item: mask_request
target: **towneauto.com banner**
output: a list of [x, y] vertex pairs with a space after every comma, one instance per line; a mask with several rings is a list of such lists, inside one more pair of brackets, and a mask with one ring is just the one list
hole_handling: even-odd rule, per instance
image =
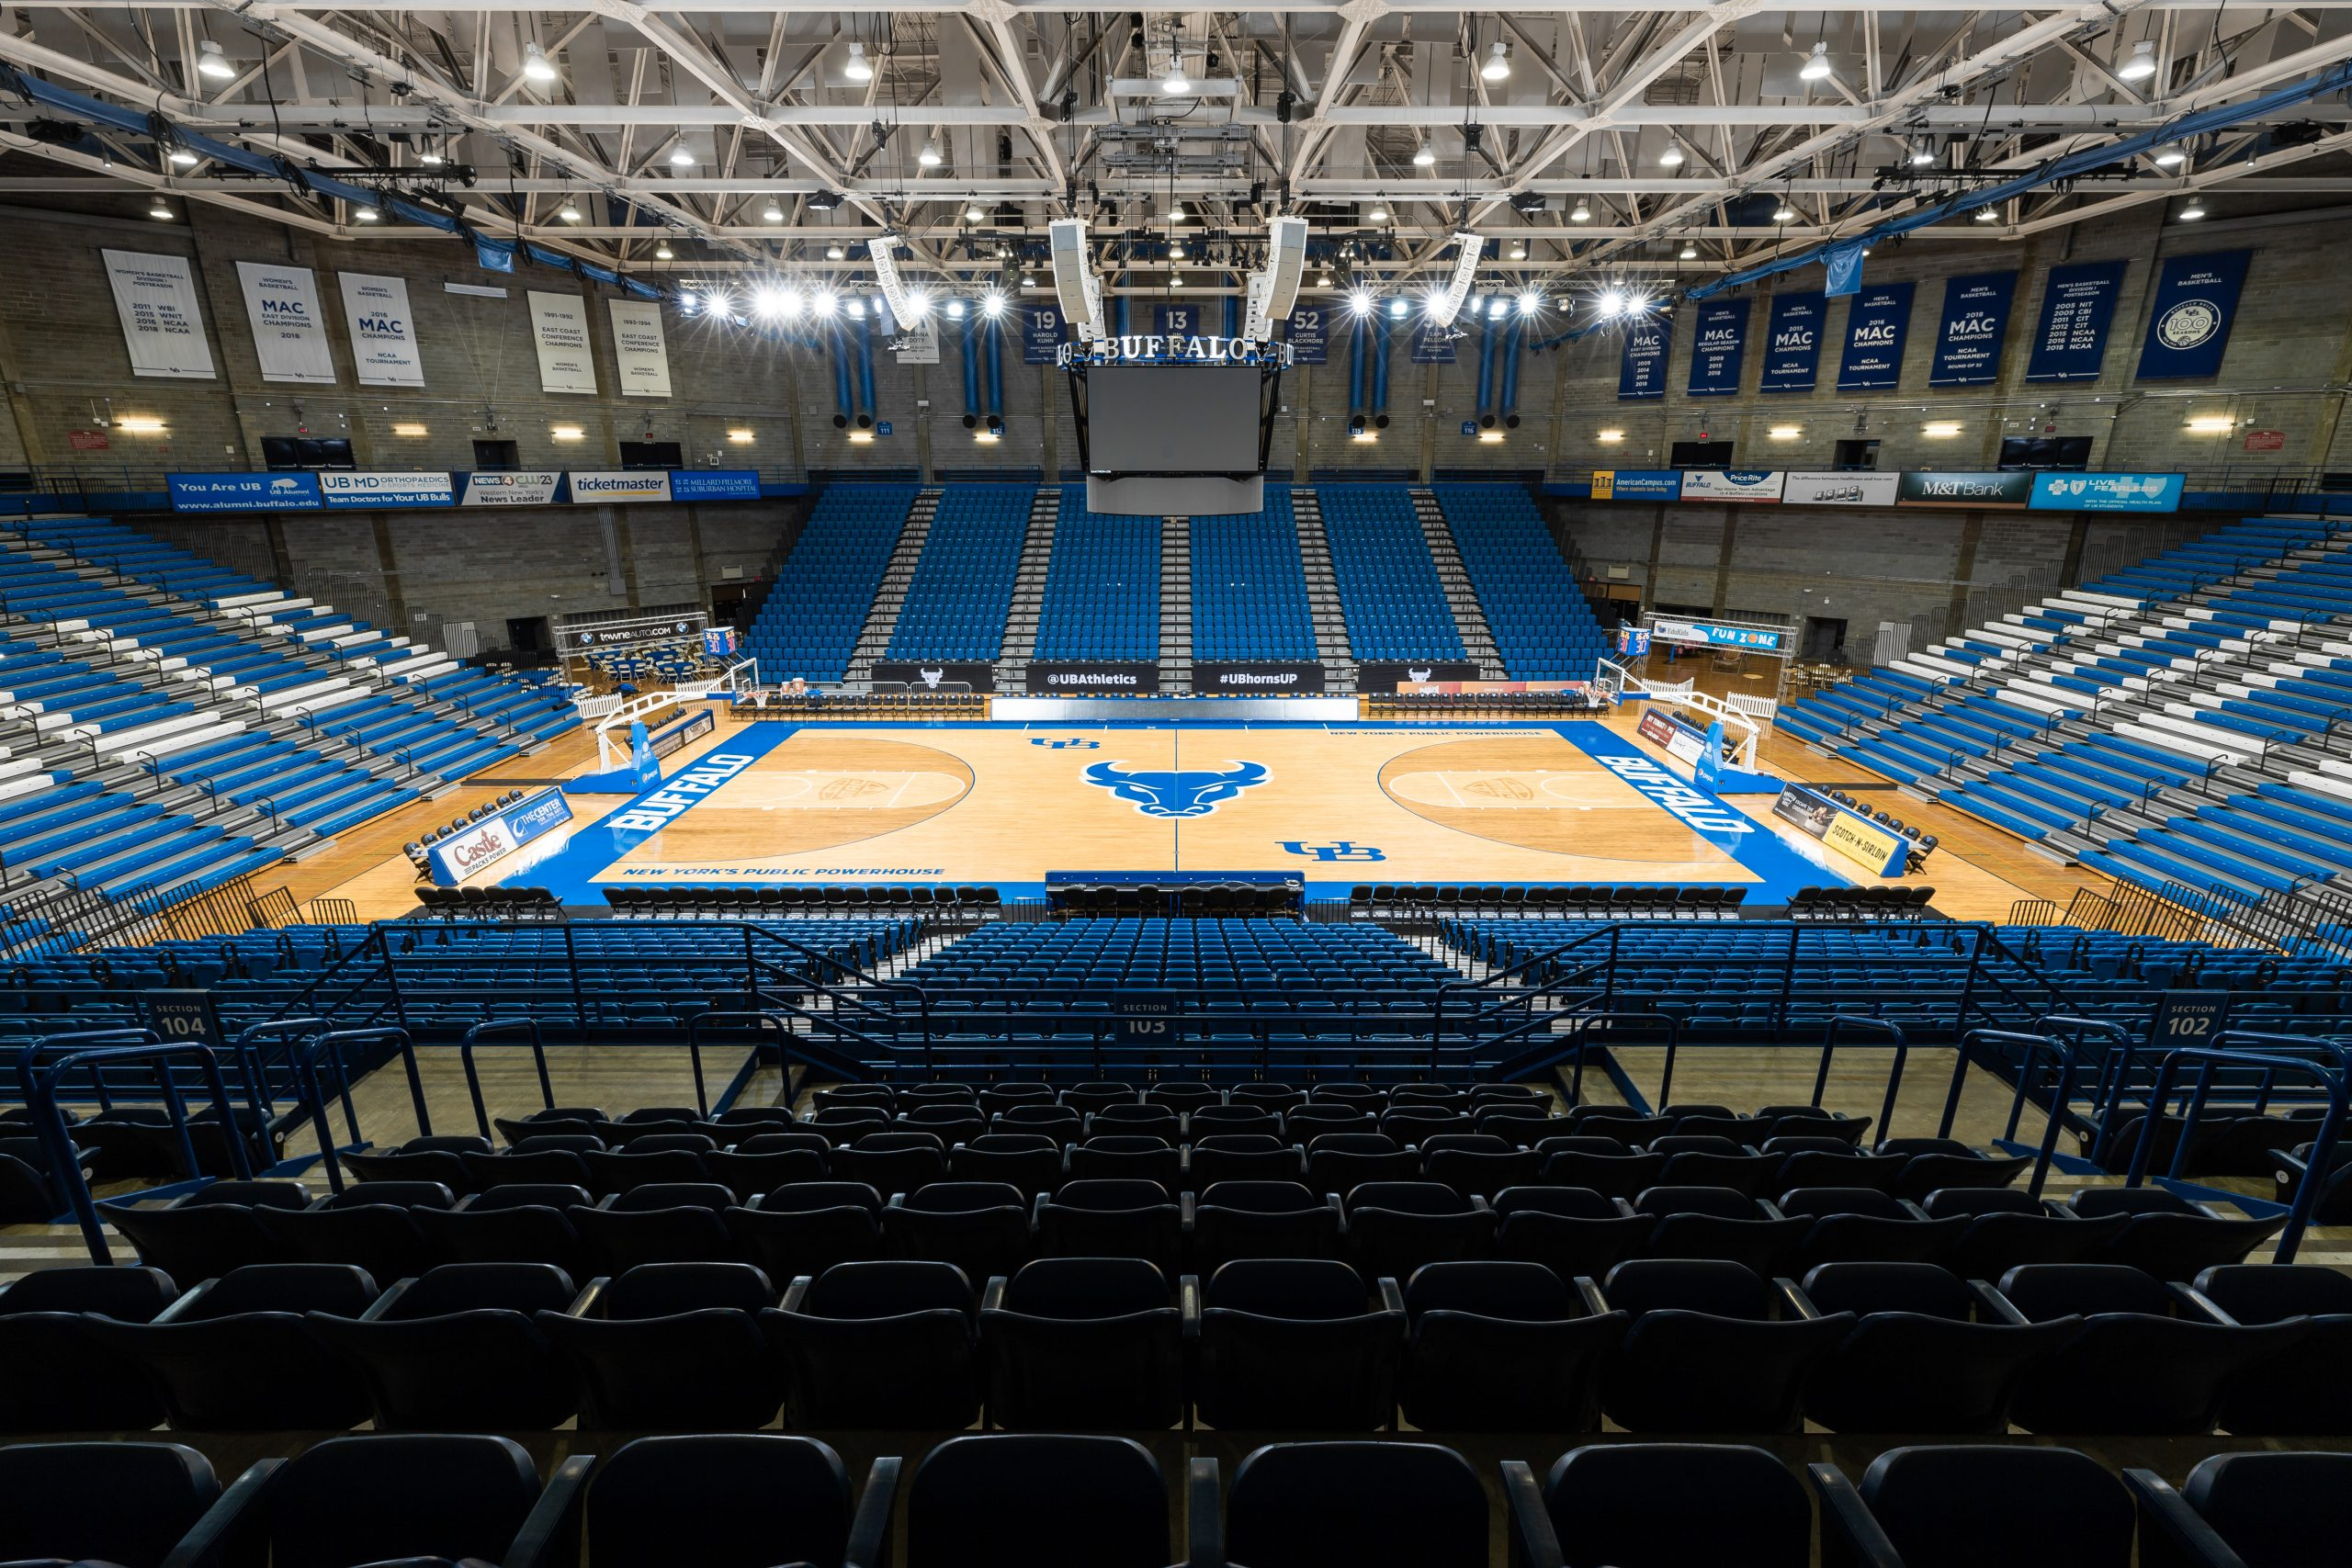
[[2137, 374], [2138, 380], [2210, 378], [2219, 374], [2251, 253], [2237, 251], [2167, 259], [2158, 278]]

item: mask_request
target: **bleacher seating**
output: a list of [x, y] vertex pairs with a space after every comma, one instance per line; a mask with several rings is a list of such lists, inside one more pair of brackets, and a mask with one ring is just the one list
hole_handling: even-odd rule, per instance
[[743, 654], [758, 660], [761, 679], [771, 685], [792, 680], [839, 682], [844, 674], [920, 487], [901, 484], [832, 484], [823, 491], [744, 639]]
[[1006, 615], [1027, 533], [1035, 488], [1028, 485], [964, 483], [944, 490], [885, 657], [894, 660], [993, 660], [1001, 653]]
[[1035, 649], [1037, 660], [1141, 660], [1157, 659], [1159, 652], [1162, 526], [1159, 518], [1098, 514], [1086, 510], [1083, 486], [1063, 489]]
[[1194, 658], [1216, 660], [1314, 660], [1317, 651], [1289, 491], [1269, 486], [1265, 510], [1258, 513], [1193, 517], [1190, 521], [1191, 572], [1193, 590], [1192, 649]]
[[1462, 660], [1466, 657], [1459, 632], [1429, 553], [1428, 542], [1405, 486], [1375, 484], [1328, 484], [1316, 486], [1351, 652], [1357, 660]]
[[2352, 868], [2339, 840], [2352, 816], [2352, 794], [2327, 767], [2346, 750], [2338, 730], [2352, 726], [2352, 648], [2334, 624], [2352, 609], [2352, 540], [2327, 521], [2257, 518], [2238, 523], [1781, 711], [1776, 722], [1798, 737], [2116, 877], [2160, 891], [2216, 889], [2251, 903], [2291, 903], [2305, 887], [2335, 886]]
[[1608, 651], [1603, 634], [1567, 563], [1524, 488], [1511, 484], [1441, 483], [1433, 487], [1510, 679], [1544, 681], [1592, 679], [1600, 658]]

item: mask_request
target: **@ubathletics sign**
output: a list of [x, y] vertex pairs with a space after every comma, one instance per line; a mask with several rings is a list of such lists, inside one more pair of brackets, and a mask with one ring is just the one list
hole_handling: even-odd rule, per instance
[[1063, 344], [1058, 351], [1058, 360], [1064, 367], [1127, 364], [1291, 365], [1295, 356], [1292, 345], [1286, 343], [1216, 335], [1154, 333], [1108, 335], [1082, 344]]

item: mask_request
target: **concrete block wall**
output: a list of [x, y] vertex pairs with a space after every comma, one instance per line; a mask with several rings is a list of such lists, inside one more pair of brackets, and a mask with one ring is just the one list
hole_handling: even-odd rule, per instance
[[[557, 273], [486, 274], [453, 242], [344, 243], [197, 204], [170, 224], [143, 218], [143, 201], [86, 197], [76, 207], [0, 208], [0, 254], [24, 286], [0, 296], [0, 373], [10, 412], [0, 423], [0, 466], [79, 467], [96, 489], [108, 472], [257, 466], [264, 434], [348, 436], [362, 466], [469, 468], [476, 437], [513, 439], [524, 465], [582, 468], [614, 462], [621, 439], [675, 440], [691, 466], [752, 467], [789, 479], [818, 469], [1072, 471], [1080, 462], [1061, 372], [1019, 363], [1017, 338], [1005, 341], [1002, 442], [983, 446], [966, 431], [956, 332], [944, 333], [941, 365], [902, 366], [876, 344], [876, 401], [892, 434], [859, 444], [836, 428], [829, 357], [772, 333], [665, 312], [674, 398], [619, 397], [602, 290]], [[1459, 339], [1453, 366], [1411, 366], [1401, 332], [1390, 365], [1389, 428], [1370, 444], [1350, 440], [1345, 321], [1333, 321], [1331, 362], [1284, 376], [1269, 458], [1277, 471], [1581, 470], [1662, 464], [1669, 443], [1708, 432], [1754, 466], [1826, 467], [1838, 438], [1877, 437], [1881, 468], [1989, 467], [2005, 434], [2089, 434], [2096, 464], [2129, 468], [2352, 468], [2342, 389], [2352, 378], [2352, 312], [2338, 308], [2330, 259], [2352, 235], [2352, 219], [2297, 214], [2182, 225], [2154, 202], [2107, 222], [2009, 243], [1918, 239], [1871, 257], [1869, 276], [1918, 280], [1901, 390], [1860, 399], [1833, 390], [1843, 310], [1831, 310], [1818, 390], [1809, 395], [1687, 400], [1688, 334], [1679, 333], [1661, 402], [1616, 400], [1617, 341], [1606, 333], [1521, 362], [1521, 427], [1495, 445], [1459, 434], [1476, 411], [1476, 336]], [[1614, 565], [1657, 602], [1850, 621], [1907, 620], [1924, 639], [2075, 576], [2095, 577], [2213, 520], [2145, 525], [1984, 513], [1885, 516], [1616, 504], [1555, 507], [1555, 517], [1598, 573]], [[744, 506], [540, 510], [487, 519], [403, 513], [140, 521], [232, 565], [370, 613], [476, 622], [492, 647], [511, 616], [694, 600], [730, 574], [756, 578], [793, 521], [786, 507]], [[2242, 246], [2256, 251], [2220, 378], [2195, 388], [2132, 381], [2159, 258]], [[108, 247], [187, 255], [197, 265], [218, 380], [190, 384], [132, 377], [98, 254]], [[2049, 265], [2115, 254], [2132, 258], [2099, 381], [2049, 389], [2021, 380]], [[292, 387], [261, 381], [235, 273], [237, 260], [288, 260], [314, 269], [339, 386]], [[1961, 393], [1925, 390], [1943, 277], [2010, 265], [2023, 270], [1998, 384]], [[426, 375], [422, 389], [360, 389], [356, 383], [335, 274], [345, 269], [406, 279]], [[531, 289], [585, 294], [602, 392], [592, 398], [541, 393], [523, 297]], [[2244, 453], [2245, 428], [2284, 431], [2282, 451]], [[133, 435], [109, 422], [141, 413], [164, 422], [162, 434]], [[2224, 435], [2187, 432], [2188, 418], [2220, 414], [2237, 422]], [[447, 293], [451, 282], [505, 286], [505, 299]], [[1923, 424], [1956, 419], [1960, 437], [1928, 438]], [[74, 432], [107, 439], [104, 452], [76, 449]]]

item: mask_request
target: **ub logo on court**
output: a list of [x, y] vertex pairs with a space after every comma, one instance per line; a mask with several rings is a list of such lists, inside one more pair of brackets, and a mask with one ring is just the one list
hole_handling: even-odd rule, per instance
[[1097, 740], [1079, 739], [1054, 739], [1037, 737], [1030, 739], [1030, 745], [1057, 750], [1066, 749], [1099, 749], [1101, 743]]
[[1322, 863], [1354, 862], [1363, 863], [1383, 862], [1385, 858], [1384, 852], [1377, 847], [1356, 844], [1349, 840], [1340, 840], [1327, 844], [1310, 844], [1298, 840], [1280, 841], [1280, 847], [1287, 853], [1314, 859]]
[[1086, 783], [1111, 790], [1119, 798], [1135, 802], [1140, 814], [1154, 818], [1186, 818], [1209, 815], [1218, 803], [1237, 798], [1244, 789], [1267, 781], [1271, 772], [1264, 764], [1238, 761], [1224, 771], [1199, 770], [1130, 772], [1114, 761], [1091, 764], [1081, 775]]

